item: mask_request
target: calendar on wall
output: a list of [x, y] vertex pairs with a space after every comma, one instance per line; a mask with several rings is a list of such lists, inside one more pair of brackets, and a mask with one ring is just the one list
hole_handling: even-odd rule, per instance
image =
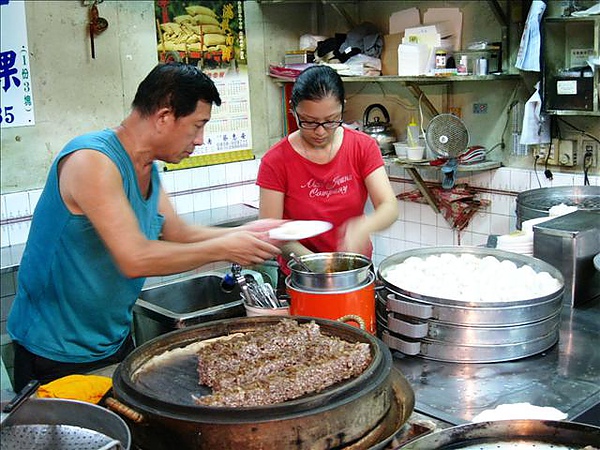
[[243, 1], [209, 1], [155, 0], [157, 39], [157, 49], [160, 62], [180, 61], [196, 65], [214, 81], [222, 100], [221, 106], [213, 106], [211, 118], [205, 129], [204, 144], [196, 148], [190, 157], [177, 164], [165, 164], [165, 170], [173, 170], [253, 159], [248, 75], [246, 54], [243, 9]]

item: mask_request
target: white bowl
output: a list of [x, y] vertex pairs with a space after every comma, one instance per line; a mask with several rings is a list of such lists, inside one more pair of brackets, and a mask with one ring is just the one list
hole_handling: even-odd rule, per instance
[[398, 157], [402, 159], [406, 159], [407, 157], [407, 150], [408, 144], [404, 142], [395, 142], [393, 143], [395, 151], [395, 152]]
[[415, 147], [407, 147], [407, 154], [408, 160], [417, 161], [423, 160], [424, 159], [425, 151], [425, 147], [423, 146], [419, 146]]

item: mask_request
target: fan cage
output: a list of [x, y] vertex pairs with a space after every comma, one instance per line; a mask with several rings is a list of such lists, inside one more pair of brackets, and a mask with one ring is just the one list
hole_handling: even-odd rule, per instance
[[469, 133], [461, 119], [451, 114], [440, 114], [432, 119], [429, 124], [426, 131], [426, 141], [429, 148], [439, 155], [444, 157], [455, 158], [459, 156], [467, 149], [469, 142]]

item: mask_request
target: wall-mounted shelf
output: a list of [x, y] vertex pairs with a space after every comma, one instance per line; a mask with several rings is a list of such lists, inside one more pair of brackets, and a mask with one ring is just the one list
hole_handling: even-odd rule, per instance
[[421, 85], [476, 81], [478, 82], [483, 81], [512, 80], [517, 80], [522, 77], [518, 74], [492, 74], [488, 75], [464, 75], [442, 76], [396, 76], [392, 75], [380, 76], [350, 76], [342, 77], [345, 82], [383, 82], [412, 83], [417, 83]]
[[[424, 108], [428, 111], [431, 116], [436, 116], [440, 113], [426, 96], [420, 86], [433, 85], [448, 85], [449, 83], [472, 82], [487, 82], [503, 80], [521, 80], [521, 75], [517, 74], [499, 73], [501, 74], [479, 75], [463, 75], [441, 76], [395, 76], [391, 75], [381, 76], [342, 76], [344, 83], [396, 83], [404, 85], [416, 101], [421, 101]], [[269, 74], [272, 79], [278, 82], [285, 83], [294, 83], [294, 77], [277, 76]]]
[[[344, 82], [396, 83], [417, 83], [421, 85], [450, 83], [459, 82], [471, 82], [475, 81], [479, 82], [505, 80], [521, 80], [521, 74], [492, 74], [480, 76], [479, 75], [429, 76], [396, 76], [392, 75], [376, 76], [341, 76]], [[290, 82], [294, 82], [294, 78], [290, 77], [281, 77], [270, 74], [269, 76], [275, 80], [283, 83]]]
[[[436, 201], [429, 188], [419, 173], [419, 169], [436, 169], [440, 170], [442, 166], [431, 166], [428, 161], [420, 162], [414, 162], [396, 158], [392, 160], [406, 170], [413, 180], [418, 189], [432, 209], [437, 213], [441, 212]], [[499, 168], [502, 166], [501, 162], [495, 161], [483, 161], [485, 162], [470, 164], [459, 164], [457, 168], [457, 172], [474, 172], [491, 170]]]

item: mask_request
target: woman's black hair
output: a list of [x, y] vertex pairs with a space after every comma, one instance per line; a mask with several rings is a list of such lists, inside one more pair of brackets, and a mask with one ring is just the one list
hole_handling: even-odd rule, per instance
[[316, 65], [305, 69], [297, 78], [292, 89], [290, 104], [294, 110], [302, 100], [318, 100], [332, 96], [338, 99], [341, 105], [344, 106], [345, 94], [343, 82], [338, 73], [331, 67], [324, 65]]
[[145, 116], [149, 116], [161, 108], [167, 107], [172, 110], [176, 119], [192, 114], [196, 109], [198, 100], [219, 106], [222, 102], [219, 93], [213, 81], [196, 66], [177, 62], [157, 64], [139, 85], [131, 106]]

